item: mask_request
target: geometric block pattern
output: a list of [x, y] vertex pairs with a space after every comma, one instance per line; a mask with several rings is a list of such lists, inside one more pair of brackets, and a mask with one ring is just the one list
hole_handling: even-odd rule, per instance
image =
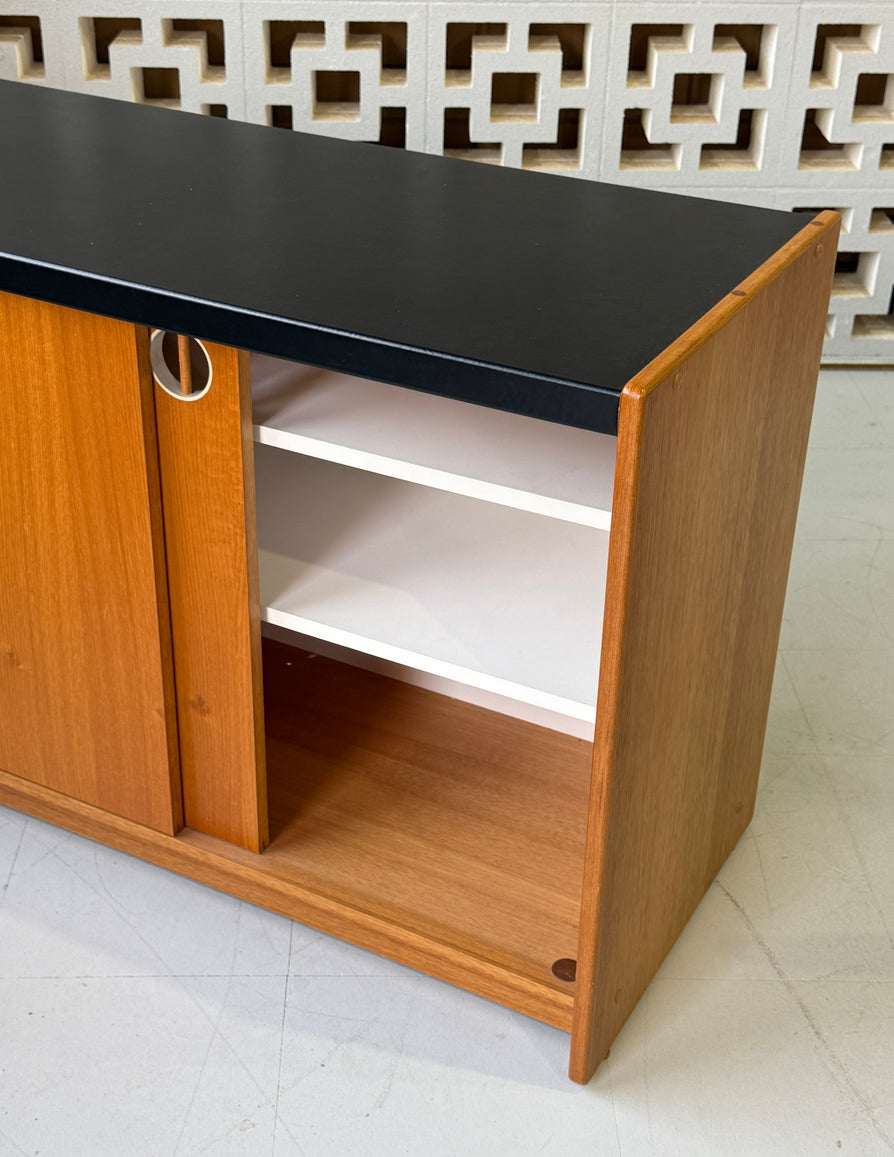
[[777, 195], [777, 207], [784, 209], [798, 208], [809, 209], [833, 208], [842, 214], [842, 228], [831, 299], [824, 354], [829, 362], [857, 363], [872, 359], [894, 364], [894, 208], [894, 181], [890, 181], [887, 188], [853, 193], [844, 201], [823, 200], [822, 193], [805, 202], [803, 191], [787, 190]]
[[615, 11], [605, 109], [606, 125], [601, 172], [604, 178], [663, 188], [705, 185], [724, 187], [774, 185], [785, 109], [776, 93], [786, 86], [798, 12], [791, 6], [735, 4], [711, 5], [618, 5]]
[[465, 4], [432, 5], [429, 18], [428, 148], [446, 155], [511, 166], [597, 177], [602, 133], [601, 102], [611, 10], [607, 5]]
[[787, 116], [778, 171], [779, 207], [823, 205], [840, 209], [843, 221], [824, 352], [826, 363], [894, 362], [894, 68], [894, 4], [804, 5], [801, 11], [786, 101]]
[[822, 183], [843, 187], [877, 181], [880, 173], [887, 173], [888, 184], [894, 183], [894, 5], [869, 5], [862, 7], [811, 8], [802, 13], [798, 49], [787, 98], [788, 121], [780, 182], [803, 181], [814, 187]]
[[241, 8], [238, 3], [200, 3], [195, 0], [177, 0], [177, 4], [160, 4], [152, 0], [123, 4], [85, 1], [82, 5], [64, 5], [61, 17], [68, 87], [83, 92], [203, 114], [245, 119]]
[[65, 84], [62, 44], [58, 19], [58, 5], [51, 0], [25, 0], [22, 4], [10, 6], [0, 3], [0, 79], [16, 80], [62, 88]]
[[320, 0], [296, 5], [273, 2], [245, 4], [247, 117], [252, 122], [424, 151], [425, 145], [425, 9], [423, 5], [366, 4], [353, 6]]
[[837, 208], [844, 218], [824, 352], [826, 363], [894, 362], [894, 4], [846, 0], [836, 5], [785, 0], [769, 3], [729, 0], [720, 4], [657, 0], [647, 3], [458, 0], [69, 0], [0, 0], [0, 77], [212, 115], [498, 164], [782, 208]]

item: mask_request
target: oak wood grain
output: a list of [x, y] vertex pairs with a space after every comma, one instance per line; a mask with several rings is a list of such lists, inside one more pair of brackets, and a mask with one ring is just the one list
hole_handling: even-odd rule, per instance
[[[211, 389], [202, 397], [178, 399], [156, 384], [155, 391], [179, 730], [185, 825], [257, 852], [267, 843], [267, 815], [253, 463], [248, 355], [228, 348], [206, 344], [212, 367]], [[147, 356], [143, 361], [143, 372], [151, 375]]]
[[136, 331], [128, 324], [3, 293], [0, 297], [0, 425], [4, 441], [0, 467], [0, 769], [169, 834], [181, 824], [176, 735], [152, 398], [140, 373]]
[[177, 335], [177, 339], [181, 393], [186, 396], [192, 394], [192, 374], [190, 344], [189, 339], [186, 335]]
[[622, 394], [581, 928], [570, 1076], [586, 1083], [752, 816], [837, 237], [838, 215], [823, 214], [633, 380]]
[[260, 856], [188, 828], [175, 840], [162, 840], [45, 792], [0, 777], [0, 801], [106, 842], [475, 992], [566, 1030], [570, 1028], [574, 984], [556, 979], [549, 970], [554, 960], [575, 954], [591, 744], [280, 644], [265, 644], [271, 842]]
[[325, 658], [264, 641], [268, 764], [272, 840], [264, 861], [288, 872], [292, 858], [300, 858], [302, 875], [332, 895], [505, 966], [540, 983], [566, 990], [549, 972], [554, 959], [575, 956], [591, 744], [581, 740]]

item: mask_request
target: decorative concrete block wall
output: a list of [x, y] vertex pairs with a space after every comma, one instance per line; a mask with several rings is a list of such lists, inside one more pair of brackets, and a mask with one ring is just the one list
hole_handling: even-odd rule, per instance
[[542, 3], [538, 0], [430, 2], [394, 0], [60, 0], [0, 0], [0, 77], [271, 125], [500, 164], [782, 208], [839, 209], [844, 223], [824, 355], [828, 363], [894, 363], [894, 3], [753, 3], [743, 0], [721, 3]]

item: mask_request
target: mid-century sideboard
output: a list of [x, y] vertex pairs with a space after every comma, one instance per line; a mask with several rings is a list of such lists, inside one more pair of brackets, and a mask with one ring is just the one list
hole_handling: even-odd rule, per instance
[[361, 145], [3, 82], [0, 88], [0, 726], [0, 802], [217, 887], [571, 1031], [571, 1079], [587, 1081], [751, 818], [839, 225], [836, 214], [793, 215]]

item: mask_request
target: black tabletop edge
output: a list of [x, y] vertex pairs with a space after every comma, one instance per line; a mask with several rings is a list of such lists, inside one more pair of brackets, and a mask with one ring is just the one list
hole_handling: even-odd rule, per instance
[[799, 231], [804, 217], [681, 195], [498, 167], [186, 113], [0, 80], [0, 153], [13, 160], [0, 183], [0, 289], [127, 321], [578, 427], [616, 434], [619, 399], [625, 384]]
[[[0, 288], [10, 293], [155, 329], [169, 330], [202, 340], [400, 386], [578, 428], [616, 435], [620, 395], [613, 390], [467, 359], [362, 335], [311, 325], [119, 281], [109, 280], [0, 253]], [[549, 393], [536, 389], [538, 383], [552, 387]]]

